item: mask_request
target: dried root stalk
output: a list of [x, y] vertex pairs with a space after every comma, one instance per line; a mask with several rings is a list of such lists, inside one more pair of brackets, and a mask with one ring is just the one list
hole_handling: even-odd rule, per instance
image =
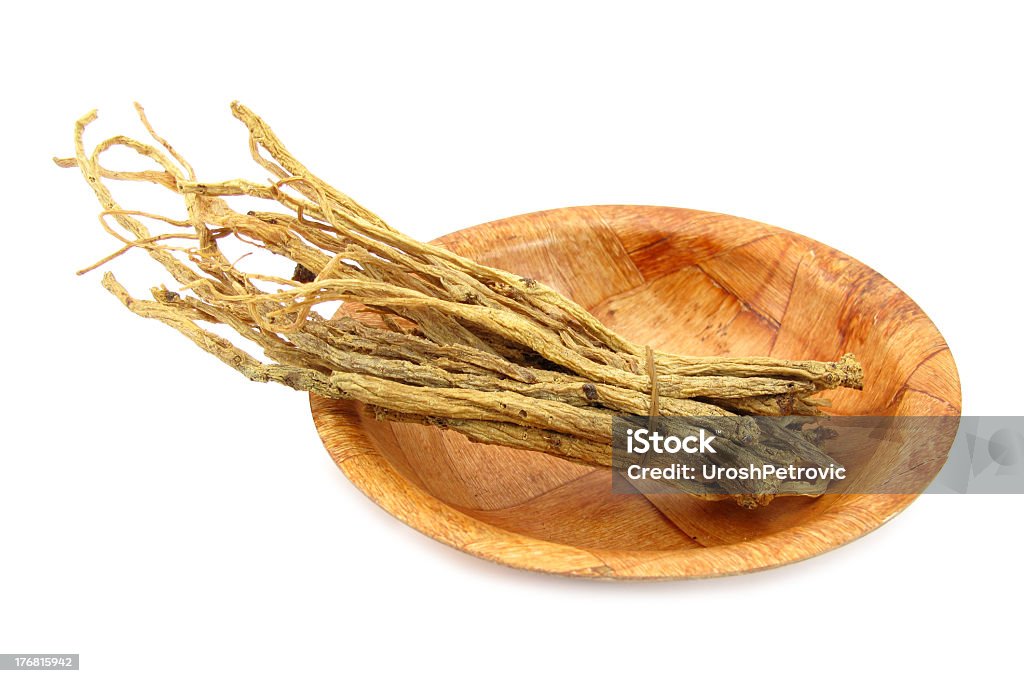
[[[109, 272], [102, 284], [136, 314], [164, 322], [253, 381], [272, 381], [328, 397], [363, 401], [382, 419], [423, 422], [455, 430], [476, 441], [532, 449], [586, 464], [610, 465], [611, 419], [615, 413], [703, 416], [817, 414], [821, 401], [812, 396], [825, 389], [861, 386], [862, 370], [851, 354], [833, 362], [748, 358], [686, 357], [656, 352], [618, 336], [577, 304], [539, 282], [481, 264], [404, 235], [302, 166], [255, 113], [235, 102], [231, 112], [248, 128], [251, 157], [272, 177], [266, 184], [241, 180], [201, 182], [188, 162], [151, 128], [140, 106], [137, 112], [156, 145], [117, 135], [87, 152], [82, 137], [95, 112], [75, 124], [75, 157], [55, 160], [61, 166], [78, 168], [101, 202], [103, 228], [123, 243], [117, 252], [81, 272], [89, 271], [132, 249], [146, 250], [178, 284], [172, 289], [155, 287], [149, 300], [133, 298]], [[109, 180], [154, 183], [179, 196], [185, 212], [180, 219], [122, 208], [107, 189]], [[249, 273], [223, 255], [221, 242], [233, 238], [288, 260], [292, 274]], [[790, 444], [743, 449], [744, 457], [762, 462], [781, 462], [798, 452], [807, 463], [826, 457], [789, 429], [774, 436]], [[721, 494], [763, 503], [776, 493], [807, 493], [806, 489], [758, 482], [738, 484]], [[115, 148], [129, 149], [153, 164], [148, 171], [118, 171], [103, 166], [101, 158]], [[266, 359], [258, 359], [211, 330], [211, 326], [230, 330], [260, 347]], [[233, 196], [264, 200], [266, 210], [239, 212], [228, 202]], [[343, 301], [345, 315], [327, 320], [314, 307]], [[157, 223], [167, 232], [150, 232]]]

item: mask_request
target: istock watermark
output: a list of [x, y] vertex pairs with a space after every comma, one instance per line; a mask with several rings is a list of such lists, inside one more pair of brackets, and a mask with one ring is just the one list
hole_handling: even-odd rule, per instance
[[663, 417], [623, 416], [613, 418], [613, 491], [620, 493], [686, 493], [704, 495], [787, 495], [963, 493], [1024, 493], [1024, 417], [896, 416], [785, 416]]

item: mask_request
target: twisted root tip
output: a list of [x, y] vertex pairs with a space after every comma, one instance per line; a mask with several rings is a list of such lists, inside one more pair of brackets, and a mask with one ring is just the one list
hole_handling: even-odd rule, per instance
[[837, 363], [837, 369], [842, 379], [842, 386], [857, 389], [863, 389], [864, 370], [861, 364], [852, 353], [845, 353]]

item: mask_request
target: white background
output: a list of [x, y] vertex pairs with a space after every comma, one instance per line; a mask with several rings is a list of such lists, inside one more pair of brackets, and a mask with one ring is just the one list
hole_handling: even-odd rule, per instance
[[[539, 576], [491, 565], [432, 542], [381, 512], [341, 476], [317, 440], [304, 396], [278, 386], [252, 386], [166, 328], [131, 316], [98, 286], [99, 272], [76, 279], [73, 272], [117, 247], [94, 219], [99, 207], [75, 171], [55, 169], [49, 157], [71, 153], [72, 122], [94, 106], [101, 110], [96, 134], [140, 133], [130, 103], [143, 101], [155, 125], [209, 178], [263, 175], [248, 159], [243, 129], [227, 110], [236, 97], [261, 114], [312, 169], [399, 227], [422, 240], [492, 219], [546, 208], [597, 203], [659, 204], [721, 211], [779, 225], [829, 243], [874, 267], [908, 292], [944, 332], [960, 367], [967, 414], [1023, 414], [1019, 352], [1021, 336], [1022, 41], [1012, 3], [829, 3], [505, 4], [85, 2], [40, 8], [25, 2], [5, 8], [3, 59], [2, 381], [5, 390], [0, 453], [0, 652], [81, 652], [81, 672], [7, 676], [90, 680], [365, 680], [420, 675], [431, 680], [679, 677], [704, 674], [739, 680], [923, 673], [1017, 675], [1021, 497], [925, 497], [882, 529], [842, 549], [797, 565], [751, 576], [685, 583], [619, 585]], [[134, 253], [111, 267], [141, 294], [153, 281], [131, 277], [145, 257]]]

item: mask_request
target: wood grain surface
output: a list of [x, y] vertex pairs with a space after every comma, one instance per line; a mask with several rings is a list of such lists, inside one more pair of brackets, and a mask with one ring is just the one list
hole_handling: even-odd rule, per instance
[[[479, 261], [543, 281], [588, 308], [607, 325], [639, 343], [670, 352], [695, 355], [757, 355], [835, 360], [844, 352], [854, 352], [865, 368], [864, 392], [840, 389], [825, 393], [833, 402], [832, 413], [849, 415], [959, 415], [961, 403], [958, 374], [944, 339], [921, 309], [908, 296], [872, 269], [825, 245], [781, 229], [737, 217], [685, 209], [639, 206], [597, 206], [560, 209], [504, 219], [442, 237], [438, 243]], [[330, 455], [353, 483], [388, 512], [427, 535], [473, 555], [515, 567], [576, 576], [624, 579], [656, 579], [728, 575], [783, 565], [835, 548], [875, 529], [912, 502], [915, 495], [829, 495], [818, 498], [779, 498], [766, 507], [748, 511], [729, 501], [709, 502], [683, 495], [618, 495], [611, 492], [611, 471], [580, 466], [543, 454], [469, 443], [463, 436], [431, 427], [377, 421], [357, 404], [310, 396], [314, 422]], [[940, 444], [929, 454], [931, 467], [918, 470], [922, 488], [934, 475], [949, 450]]]

